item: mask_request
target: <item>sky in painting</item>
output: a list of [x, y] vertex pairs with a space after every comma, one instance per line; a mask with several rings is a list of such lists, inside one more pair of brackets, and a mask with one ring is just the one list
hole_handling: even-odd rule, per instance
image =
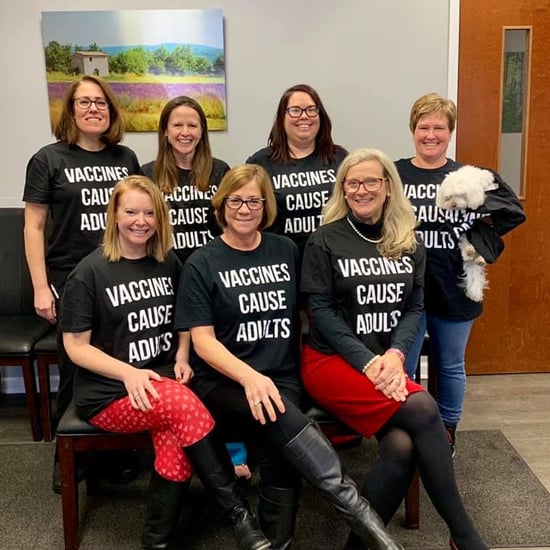
[[205, 10], [187, 9], [185, 10], [143, 10], [121, 11], [70, 11], [42, 12], [42, 23], [44, 46], [53, 40], [63, 44], [78, 44], [84, 46], [94, 43], [104, 47], [122, 45], [154, 45], [164, 43], [174, 43], [197, 44], [223, 49], [223, 10]]

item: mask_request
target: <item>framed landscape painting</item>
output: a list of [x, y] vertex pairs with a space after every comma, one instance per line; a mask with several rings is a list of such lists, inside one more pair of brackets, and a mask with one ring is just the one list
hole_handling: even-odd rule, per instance
[[153, 132], [157, 130], [160, 112], [167, 101], [176, 96], [187, 95], [199, 101], [207, 117], [209, 130], [226, 130], [226, 113], [225, 59], [222, 10], [215, 9], [203, 10], [183, 10], [82, 11], [42, 12], [42, 26], [50, 115], [52, 127], [59, 117], [63, 96], [69, 85], [81, 75], [88, 74], [99, 76], [108, 82], [119, 102], [127, 132]]

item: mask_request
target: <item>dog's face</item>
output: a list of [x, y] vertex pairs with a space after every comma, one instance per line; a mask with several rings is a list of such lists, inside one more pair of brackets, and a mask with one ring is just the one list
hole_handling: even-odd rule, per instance
[[468, 188], [462, 182], [458, 182], [452, 186], [446, 186], [445, 190], [438, 194], [437, 199], [437, 206], [446, 210], [452, 210], [469, 208], [470, 202], [468, 194]]
[[486, 190], [495, 189], [494, 176], [490, 171], [481, 169], [471, 166], [464, 166], [459, 169], [450, 173], [446, 176], [437, 192], [436, 201], [436, 205], [441, 208], [448, 210], [465, 209], [465, 208], [476, 209], [484, 203]]

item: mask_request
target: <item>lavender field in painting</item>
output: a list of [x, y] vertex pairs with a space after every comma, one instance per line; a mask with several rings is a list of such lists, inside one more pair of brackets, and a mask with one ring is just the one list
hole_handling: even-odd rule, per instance
[[[183, 95], [191, 96], [200, 103], [207, 117], [209, 130], [226, 130], [225, 84], [221, 82], [176, 83], [142, 82], [109, 82], [110, 86], [116, 96], [121, 108], [123, 118], [125, 123], [126, 131], [131, 132], [156, 131], [158, 127], [158, 118], [163, 107], [168, 100]], [[54, 124], [60, 114], [62, 97], [70, 84], [70, 82], [48, 82], [48, 92], [52, 124]]]

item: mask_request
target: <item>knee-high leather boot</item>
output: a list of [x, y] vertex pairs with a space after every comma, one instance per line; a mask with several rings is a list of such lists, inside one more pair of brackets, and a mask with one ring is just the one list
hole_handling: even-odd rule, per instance
[[291, 546], [293, 540], [298, 507], [299, 489], [289, 488], [283, 488], [268, 486], [262, 486], [259, 493], [258, 518], [260, 526], [262, 530], [271, 543], [273, 550], [288, 550]]
[[194, 469], [206, 489], [210, 492], [233, 526], [234, 535], [237, 541], [239, 550], [264, 550], [271, 549], [271, 545], [260, 529], [241, 488], [237, 483], [233, 467], [224, 444], [218, 440], [214, 433], [210, 432], [204, 439], [184, 449], [192, 464]]
[[153, 469], [150, 480], [145, 522], [142, 538], [141, 550], [158, 550], [167, 549], [173, 535], [184, 498], [189, 486], [190, 481], [178, 482], [170, 481], [164, 478]]
[[283, 454], [297, 469], [310, 485], [322, 492], [323, 494], [346, 519], [355, 533], [360, 537], [364, 545], [371, 550], [403, 550], [403, 547], [390, 536], [378, 514], [373, 510], [368, 501], [361, 497], [357, 486], [354, 481], [343, 472], [342, 466], [337, 455], [329, 441], [322, 435], [314, 425], [310, 424], [283, 447]]

